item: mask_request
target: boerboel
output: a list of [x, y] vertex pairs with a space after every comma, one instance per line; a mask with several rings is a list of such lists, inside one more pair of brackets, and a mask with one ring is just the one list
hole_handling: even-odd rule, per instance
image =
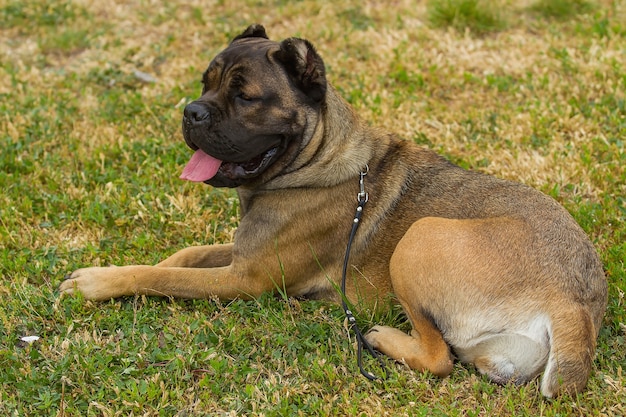
[[327, 81], [323, 61], [309, 41], [297, 38], [270, 42], [262, 25], [252, 25], [214, 58], [203, 75], [202, 96], [185, 107], [182, 125], [185, 141], [194, 152], [181, 177], [217, 187], [237, 187], [242, 217], [233, 243], [186, 248], [153, 266], [95, 267], [76, 270], [59, 287], [63, 295], [80, 291], [86, 299], [101, 300], [138, 294], [189, 298], [250, 299], [282, 287], [290, 296], [339, 301], [338, 283], [356, 201], [360, 173], [368, 166], [366, 182], [369, 199], [352, 247], [347, 299], [371, 307], [392, 294], [403, 308], [413, 328], [409, 334], [387, 326], [375, 326], [365, 337], [376, 349], [414, 369], [427, 370], [442, 377], [451, 373], [454, 357], [471, 364], [495, 382], [523, 384], [543, 372], [540, 391], [547, 397], [582, 391], [590, 374], [597, 337], [607, 301], [607, 285], [601, 262], [589, 239], [568, 212], [552, 199], [527, 186], [462, 169], [430, 151], [364, 124]]

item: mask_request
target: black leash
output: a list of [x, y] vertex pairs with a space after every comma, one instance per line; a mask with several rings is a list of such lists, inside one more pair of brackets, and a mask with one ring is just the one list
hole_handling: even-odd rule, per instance
[[345, 254], [342, 273], [341, 289], [342, 295], [342, 306], [348, 321], [349, 329], [353, 330], [356, 336], [358, 349], [357, 352], [357, 361], [361, 374], [371, 381], [379, 379], [379, 377], [366, 371], [363, 366], [362, 362], [363, 350], [363, 346], [378, 361], [385, 374], [384, 380], [389, 375], [385, 364], [378, 353], [374, 349], [365, 339], [357, 324], [354, 316], [348, 307], [346, 300], [346, 279], [350, 253], [353, 240], [360, 222], [364, 207], [368, 200], [368, 193], [365, 192], [364, 182], [364, 178], [367, 174], [369, 169], [367, 165], [364, 172], [360, 172], [360, 178], [359, 183], [360, 187], [360, 191], [357, 196], [358, 204], [355, 215]]

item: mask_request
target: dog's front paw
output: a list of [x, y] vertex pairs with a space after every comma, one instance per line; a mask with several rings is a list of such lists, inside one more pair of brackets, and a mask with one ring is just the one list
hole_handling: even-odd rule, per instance
[[66, 276], [64, 281], [60, 284], [59, 289], [61, 296], [74, 294], [79, 291], [85, 299], [94, 300], [105, 300], [119, 296], [120, 289], [116, 277], [118, 271], [118, 267], [91, 267], [79, 269]]

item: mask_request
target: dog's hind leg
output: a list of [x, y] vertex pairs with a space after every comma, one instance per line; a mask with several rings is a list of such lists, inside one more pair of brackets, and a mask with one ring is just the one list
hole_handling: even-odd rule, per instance
[[591, 369], [595, 347], [596, 332], [590, 316], [581, 306], [564, 304], [551, 318], [551, 324], [546, 327], [548, 338], [544, 344], [538, 337], [532, 338], [518, 334], [496, 334], [469, 348], [456, 348], [460, 361], [474, 363], [478, 370], [497, 383], [512, 383], [521, 384], [532, 379], [542, 371], [541, 392], [547, 397], [554, 397], [564, 392], [573, 393], [583, 391]]
[[449, 348], [438, 329], [426, 318], [411, 313], [406, 311], [413, 326], [411, 333], [407, 334], [398, 329], [386, 326], [374, 326], [365, 336], [367, 341], [376, 349], [395, 360], [404, 363], [412, 369], [420, 371], [427, 370], [437, 376], [445, 377], [452, 371], [453, 363]]
[[502, 333], [487, 337], [479, 343], [469, 348], [456, 348], [455, 351], [461, 361], [474, 364], [479, 372], [487, 376], [494, 382], [501, 384], [512, 382], [516, 384], [523, 384], [535, 378], [543, 369], [546, 363], [548, 355], [548, 344], [520, 334]]
[[591, 370], [595, 350], [597, 331], [589, 314], [581, 305], [571, 305], [562, 307], [552, 318], [553, 321], [550, 352], [546, 368], [541, 383], [541, 392], [548, 397], [553, 397], [565, 392], [572, 394], [582, 391], [585, 386]]

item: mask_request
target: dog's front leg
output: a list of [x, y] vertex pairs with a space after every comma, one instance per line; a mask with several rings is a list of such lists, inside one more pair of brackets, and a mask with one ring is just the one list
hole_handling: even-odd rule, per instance
[[226, 266], [232, 262], [232, 253], [234, 245], [232, 244], [220, 244], [201, 246], [196, 246], [190, 247], [180, 250], [156, 265], [159, 267], [178, 267], [201, 268], [208, 268]]
[[62, 295], [74, 293], [78, 291], [87, 299], [94, 300], [105, 300], [122, 296], [143, 295], [201, 299], [204, 298], [217, 297], [222, 300], [231, 300], [235, 298], [252, 299], [276, 287], [270, 276], [262, 274], [258, 275], [231, 265], [223, 267], [208, 268], [164, 267], [140, 265], [136, 266], [110, 267], [95, 267], [80, 269], [72, 273], [60, 286], [60, 291]]

